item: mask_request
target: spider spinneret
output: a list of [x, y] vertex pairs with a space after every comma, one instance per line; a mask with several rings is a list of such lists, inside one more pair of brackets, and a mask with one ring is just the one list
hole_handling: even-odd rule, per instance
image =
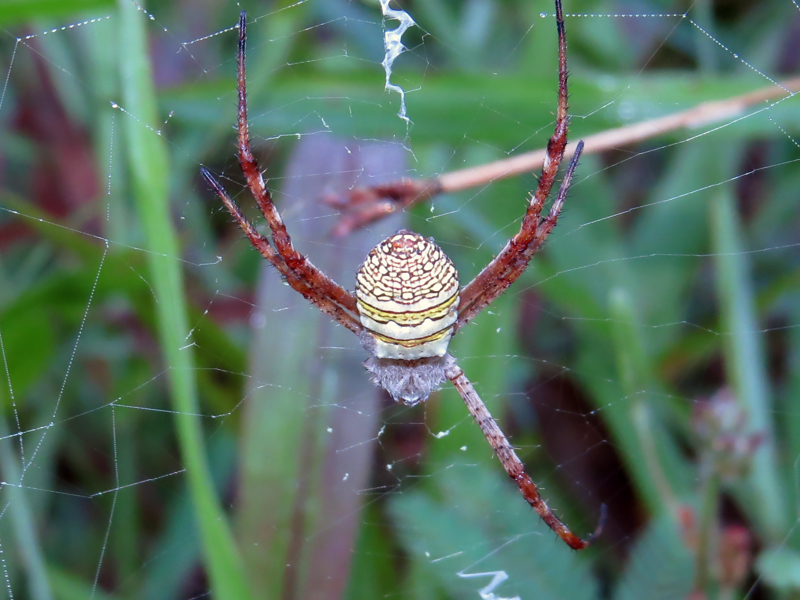
[[371, 356], [364, 365], [372, 374], [372, 381], [389, 392], [395, 400], [411, 404], [423, 401], [445, 381], [443, 361], [458, 318], [459, 288], [458, 274], [452, 262], [435, 242], [408, 230], [402, 230], [372, 248], [358, 272], [356, 292], [357, 308], [364, 330], [360, 336], [362, 344]]

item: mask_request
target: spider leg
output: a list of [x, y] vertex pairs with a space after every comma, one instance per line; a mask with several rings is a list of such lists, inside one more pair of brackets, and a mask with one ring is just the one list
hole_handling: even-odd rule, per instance
[[216, 179], [210, 173], [207, 169], [201, 168], [202, 175], [215, 191], [252, 244], [285, 278], [288, 284], [323, 312], [329, 315], [349, 330], [358, 335], [363, 329], [360, 322], [333, 300], [300, 276], [297, 272], [291, 269], [271, 245], [268, 239], [258, 233], [256, 229], [241, 212], [239, 208]]
[[575, 535], [553, 513], [539, 493], [538, 488], [527, 474], [523, 465], [506, 437], [453, 357], [448, 354], [445, 366], [445, 375], [453, 384], [464, 401], [469, 411], [481, 429], [507, 473], [515, 482], [524, 498], [543, 520], [567, 545], [576, 550], [580, 550], [590, 546], [601, 533], [605, 522], [606, 510], [605, 504], [601, 508], [601, 517], [598, 526], [593, 534], [584, 540]]
[[238, 117], [238, 159], [249, 188], [270, 228], [275, 249], [290, 270], [296, 273], [297, 277], [305, 282], [309, 287], [318, 289], [335, 303], [347, 310], [356, 313], [357, 309], [355, 297], [336, 283], [316, 267], [304, 256], [295, 250], [284, 223], [272, 200], [250, 146], [247, 110], [245, 53], [246, 47], [246, 13], [242, 10], [239, 21], [239, 36], [237, 57]]
[[[581, 139], [577, 144], [573, 155], [558, 191], [556, 198], [551, 207], [547, 217], [540, 221], [533, 242], [523, 255], [526, 259], [523, 266], [522, 271], [526, 268], [531, 259], [543, 244], [545, 240], [556, 226], [557, 220], [563, 207], [573, 176], [584, 148], [584, 143]], [[521, 273], [514, 277], [515, 280]]]
[[[519, 233], [512, 237], [500, 253], [462, 290], [457, 330], [465, 325], [502, 293], [521, 275], [531, 258], [544, 241], [544, 236], [538, 235], [541, 213], [552, 188], [567, 145], [568, 115], [568, 94], [567, 47], [561, 0], [555, 0], [559, 52], [559, 84], [555, 131], [548, 143], [547, 153], [537, 187], [530, 199]], [[544, 228], [549, 232], [554, 227], [562, 204], [554, 204], [547, 219], [551, 224]], [[559, 196], [562, 200], [568, 189], [572, 174], [570, 171], [562, 184]], [[575, 151], [570, 167], [573, 172], [580, 152]]]
[[541, 204], [534, 215], [536, 222], [531, 233], [533, 237], [525, 246], [515, 245], [518, 236], [512, 238], [498, 256], [471, 282], [462, 290], [457, 329], [463, 327], [507, 289], [526, 269], [534, 255], [540, 248], [555, 226], [583, 149], [583, 141], [579, 141], [576, 148], [556, 197], [548, 214], [544, 219], [540, 219]]

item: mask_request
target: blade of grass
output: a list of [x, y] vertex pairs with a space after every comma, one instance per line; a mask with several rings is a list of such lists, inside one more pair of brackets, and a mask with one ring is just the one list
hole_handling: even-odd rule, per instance
[[[789, 331], [789, 359], [788, 370], [792, 374], [784, 392], [784, 404], [787, 415], [797, 415], [800, 411], [800, 329], [794, 328]], [[786, 457], [800, 457], [800, 420], [796, 418], [786, 418], [781, 424], [782, 431], [786, 446]], [[791, 494], [790, 499], [790, 505], [797, 506], [800, 502], [800, 458], [785, 465], [784, 476], [787, 481], [793, 481], [794, 485], [788, 490]], [[800, 322], [800, 294], [795, 293], [789, 322], [795, 323]], [[800, 545], [800, 536], [794, 535], [791, 539], [796, 550]]]
[[[357, 557], [349, 551], [359, 523], [358, 514], [364, 497], [359, 492], [368, 486], [373, 445], [364, 441], [373, 439], [378, 428], [378, 391], [370, 383], [362, 366], [363, 352], [355, 351], [358, 339], [311, 306], [291, 288], [281, 284], [275, 270], [265, 262], [259, 287], [257, 320], [263, 317], [263, 326], [256, 329], [250, 355], [252, 376], [243, 419], [240, 501], [237, 518], [247, 564], [255, 593], [264, 598], [339, 598], [345, 586], [350, 560]], [[357, 172], [370, 180], [403, 165], [404, 156], [394, 148], [375, 144], [353, 145], [329, 136], [306, 136], [296, 145], [284, 174], [284, 184], [275, 195], [285, 200], [278, 206], [300, 251], [307, 251], [315, 264], [338, 282], [352, 281], [353, 271], [381, 235], [397, 229], [396, 220], [386, 220], [377, 227], [350, 237], [345, 246], [320, 245], [329, 225], [324, 217], [329, 209], [314, 201], [328, 185], [342, 190], [354, 185]]]
[[94, 589], [91, 581], [87, 581], [76, 575], [60, 568], [56, 567], [49, 567], [48, 574], [54, 584], [55, 596], [58, 600], [85, 600], [90, 597], [96, 600], [119, 600], [119, 596], [114, 596], [101, 591]]
[[[298, 565], [292, 564], [290, 574], [287, 568], [290, 552], [304, 539], [308, 515], [316, 509], [308, 499], [321, 435], [320, 428], [327, 416], [313, 407], [319, 399], [312, 396], [312, 381], [318, 379], [318, 374], [311, 371], [310, 365], [319, 366], [308, 358], [318, 351], [318, 331], [329, 319], [309, 305], [290, 288], [281, 284], [278, 275], [270, 265], [264, 263], [257, 294], [259, 311], [253, 317], [263, 318], [264, 326], [257, 327], [251, 350], [250, 381], [243, 410], [240, 471], [242, 480], [238, 491], [237, 530], [242, 541], [243, 554], [254, 592], [260, 598], [290, 597], [286, 587], [294, 584]], [[287, 305], [295, 310], [283, 310]]]
[[[299, 554], [303, 566], [295, 598], [314, 598], [318, 600], [339, 600], [344, 595], [351, 567], [362, 558], [353, 551], [359, 527], [363, 524], [362, 507], [369, 504], [362, 491], [369, 486], [377, 444], [376, 435], [380, 428], [381, 393], [369, 380], [363, 366], [364, 352], [350, 332], [328, 320], [328, 328], [316, 352], [326, 344], [339, 348], [358, 348], [355, 352], [335, 352], [324, 358], [318, 371], [319, 381], [316, 385], [319, 404], [330, 406], [318, 453], [314, 459], [317, 472], [309, 498], [317, 507], [307, 512], [306, 538]], [[316, 199], [327, 189], [349, 189], [360, 181], [387, 181], [406, 169], [406, 156], [398, 146], [381, 142], [362, 142], [355, 147], [352, 142], [323, 134], [307, 137], [295, 147], [284, 174], [287, 180], [282, 190], [294, 198]], [[343, 248], [331, 248], [319, 255], [319, 247], [315, 252], [319, 266], [335, 280], [346, 283], [354, 280], [353, 272], [377, 241], [390, 235], [400, 227], [403, 216], [399, 214], [374, 227], [349, 236]], [[328, 208], [311, 199], [315, 210], [299, 206], [309, 239], [323, 240], [328, 231]]]
[[610, 295], [610, 305], [613, 340], [619, 375], [625, 396], [630, 402], [630, 411], [627, 421], [635, 439], [629, 439], [631, 453], [641, 454], [642, 460], [629, 463], [634, 468], [641, 468], [635, 475], [651, 509], [656, 515], [665, 512], [677, 518], [678, 501], [662, 464], [662, 458], [675, 455], [674, 448], [670, 448], [671, 452], [659, 451], [665, 442], [661, 431], [654, 426], [650, 408], [646, 402], [647, 391], [653, 387], [651, 376], [653, 371], [635, 326], [637, 320], [630, 295], [623, 288], [614, 288]]
[[1, 485], [0, 489], [5, 489], [5, 500], [8, 505], [9, 515], [24, 569], [26, 573], [30, 597], [33, 600], [52, 600], [53, 596], [45, 567], [44, 559], [36, 532], [34, 519], [25, 498], [24, 489], [14, 486], [20, 479], [20, 470], [18, 462], [10, 446], [18, 438], [8, 438], [9, 433], [4, 415], [6, 410], [4, 406], [5, 402], [4, 390], [0, 387], [0, 437], [5, 443], [0, 442], [0, 469], [6, 482], [11, 482], [11, 485]]
[[[527, 73], [497, 75], [488, 88], [483, 77], [466, 73], [440, 73], [433, 77], [404, 72], [405, 89], [421, 88], [421, 93], [408, 97], [408, 108], [415, 116], [415, 141], [421, 145], [427, 143], [463, 144], [464, 133], [498, 147], [516, 147], [520, 125], [488, 110], [488, 106], [503, 106], [503, 114], [522, 114], [532, 129], [551, 118], [550, 107], [554, 99], [552, 75], [538, 76]], [[288, 131], [307, 120], [309, 109], [318, 111], [330, 129], [340, 134], [381, 139], [404, 133], [402, 121], [391, 118], [396, 110], [386, 99], [382, 87], [375, 84], [373, 68], [338, 71], [334, 74], [306, 65], [296, 65], [288, 77], [281, 72], [270, 80], [269, 94], [251, 103], [251, 113], [263, 131]], [[600, 111], [591, 118], [572, 122], [571, 138], [576, 139], [633, 122], [655, 119], [694, 108], [703, 102], [728, 100], [742, 94], [765, 90], [745, 78], [713, 76], [696, 77], [682, 72], [676, 75], [637, 74], [633, 77], [572, 78], [570, 85], [572, 114], [585, 114], [623, 95], [631, 108], [630, 121], [621, 119], [616, 111]], [[230, 93], [234, 86], [231, 78], [209, 83], [206, 87], [177, 87], [164, 92], [165, 105], [182, 105], [182, 119], [196, 127], [212, 130], [220, 124], [220, 98]], [[724, 140], [758, 138], [777, 139], [784, 135], [769, 120], [750, 116], [766, 108], [758, 105], [741, 114], [742, 118], [719, 129], [719, 123], [705, 125], [704, 130], [717, 130], [715, 135]], [[797, 127], [800, 117], [788, 101], [771, 106], [769, 114], [789, 131]], [[686, 130], [664, 132], [661, 142], [685, 140]], [[327, 101], [330, 96], [360, 99], [357, 104]], [[532, 141], [524, 150], [541, 147]], [[462, 99], [456, 106], [452, 101], [453, 96]]]
[[730, 186], [719, 186], [715, 191], [710, 208], [710, 217], [713, 249], [717, 271], [716, 284], [720, 315], [727, 380], [732, 387], [738, 402], [746, 409], [751, 431], [762, 434], [764, 439], [754, 454], [752, 468], [740, 495], [744, 501], [746, 511], [758, 526], [762, 534], [772, 541], [782, 540], [788, 525], [784, 490], [778, 472], [773, 423], [770, 416], [772, 411], [767, 379], [762, 338], [754, 303], [754, 295], [749, 263], [743, 249], [741, 226]]
[[392, 590], [397, 589], [400, 584], [400, 577], [394, 556], [395, 550], [385, 519], [375, 503], [366, 506], [360, 514], [361, 522], [359, 537], [354, 546], [353, 554], [354, 558], [349, 575], [348, 589], [342, 594], [342, 600], [358, 600], [362, 598], [375, 598], [388, 597]]
[[121, 0], [121, 71], [126, 109], [139, 120], [126, 119], [126, 138], [135, 197], [140, 218], [146, 234], [151, 282], [156, 299], [161, 346], [169, 371], [169, 380], [174, 407], [178, 439], [200, 528], [212, 595], [219, 600], [244, 600], [250, 597], [244, 568], [232, 534], [215, 493], [204, 451], [203, 433], [197, 415], [199, 411], [193, 367], [192, 345], [187, 343], [189, 332], [178, 243], [172, 224], [168, 200], [168, 158], [164, 142], [159, 135], [144, 125], [159, 123], [144, 28], [145, 16], [135, 3]]
[[0, 24], [5, 27], [17, 23], [28, 21], [32, 19], [62, 19], [80, 13], [104, 9], [113, 10], [113, 0], [5, 0], [0, 11]]

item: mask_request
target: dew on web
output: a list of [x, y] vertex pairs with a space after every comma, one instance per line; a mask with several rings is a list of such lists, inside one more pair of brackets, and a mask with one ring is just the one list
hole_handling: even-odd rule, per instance
[[[0, 539], [1, 598], [54, 598], [68, 579], [82, 597], [208, 598], [216, 585], [238, 598], [208, 561], [209, 529], [234, 542], [253, 597], [303, 598], [328, 588], [332, 597], [414, 596], [424, 586], [450, 597], [507, 600], [536, 597], [645, 597], [657, 580], [677, 598], [705, 588], [743, 597], [793, 591], [798, 528], [799, 396], [800, 313], [797, 300], [798, 64], [790, 44], [800, 11], [796, 0], [730, 8], [723, 23], [715, 10], [655, 11], [648, 4], [566, 6], [571, 119], [565, 166], [580, 139], [586, 144], [557, 227], [519, 281], [453, 339], [451, 349], [553, 511], [581, 536], [591, 532], [604, 503], [609, 515], [595, 549], [575, 553], [560, 543], [524, 502], [451, 385], [416, 407], [393, 403], [370, 384], [359, 340], [314, 309], [260, 259], [198, 174], [208, 167], [267, 240], [274, 239], [257, 210], [235, 158], [237, 3], [224, 0], [213, 9], [131, 3], [148, 41], [156, 92], [151, 117], [131, 103], [118, 82], [125, 42], [123, 14], [31, 14], [31, 25], [6, 24], [0, 109], [0, 169], [5, 175], [0, 193]], [[299, 2], [276, 9], [247, 7], [250, 138], [261, 170], [297, 250], [350, 291], [360, 262], [375, 243], [406, 227], [437, 240], [468, 283], [518, 230], [554, 127], [557, 82], [554, 9], [548, 1], [399, 5], [383, 0], [373, 5]], [[136, 199], [140, 165], [131, 137], [163, 142], [169, 162], [147, 165], [152, 179], [163, 180], [180, 246], [169, 252], [152, 249]], [[159, 260], [182, 272], [187, 326], [176, 343], [165, 343], [156, 314], [175, 299], [163, 296]], [[184, 453], [183, 435], [198, 435], [219, 519], [196, 520], [197, 457]], [[193, 410], [173, 405], [175, 377], [193, 381], [199, 403]], [[171, 352], [193, 360], [180, 374], [168, 361]]]

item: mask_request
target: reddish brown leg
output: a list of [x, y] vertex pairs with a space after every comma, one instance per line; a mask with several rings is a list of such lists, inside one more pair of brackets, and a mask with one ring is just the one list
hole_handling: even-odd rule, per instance
[[238, 108], [238, 138], [239, 162], [251, 191], [272, 232], [272, 240], [278, 253], [289, 268], [311, 287], [316, 288], [340, 306], [354, 313], [357, 311], [356, 301], [353, 295], [337, 284], [318, 269], [304, 256], [295, 250], [282, 219], [272, 200], [250, 146], [247, 111], [245, 54], [246, 48], [246, 14], [243, 10], [240, 15], [239, 24], [239, 39], [237, 56]]
[[252, 244], [285, 278], [288, 284], [323, 312], [329, 315], [342, 325], [358, 335], [363, 329], [360, 322], [320, 290], [312, 285], [289, 267], [271, 245], [267, 239], [259, 234], [218, 182], [205, 168], [201, 168], [202, 175], [215, 191]]
[[515, 482], [524, 498], [544, 521], [567, 545], [576, 550], [581, 550], [592, 544], [602, 531], [606, 515], [605, 504], [601, 508], [601, 519], [595, 532], [585, 540], [575, 535], [555, 516], [539, 493], [537, 487], [526, 473], [523, 464], [469, 381], [452, 356], [448, 356], [445, 374], [454, 385], [467, 406], [469, 411], [481, 429], [507, 473]]
[[[571, 160], [556, 198], [547, 216], [541, 220], [539, 212], [535, 213], [536, 224], [530, 233], [532, 237], [527, 246], [517, 245], [517, 236], [508, 241], [502, 252], [462, 291], [457, 328], [459, 329], [465, 325], [491, 303], [522, 275], [536, 252], [540, 249], [544, 242], [555, 226], [583, 149], [583, 142], [580, 141]], [[484, 287], [471, 294], [465, 299], [466, 291], [485, 274], [480, 283]]]
[[[559, 50], [559, 87], [555, 131], [548, 144], [547, 155], [537, 187], [532, 197], [518, 233], [512, 237], [503, 249], [462, 291], [457, 328], [461, 328], [508, 288], [522, 273], [533, 255], [543, 242], [545, 237], [538, 234], [540, 226], [540, 215], [552, 189], [567, 144], [568, 114], [568, 100], [566, 39], [561, 0], [555, 0]], [[580, 146], [573, 159], [559, 193], [560, 203], [556, 200], [546, 220], [548, 234], [555, 225], [582, 147]]]

